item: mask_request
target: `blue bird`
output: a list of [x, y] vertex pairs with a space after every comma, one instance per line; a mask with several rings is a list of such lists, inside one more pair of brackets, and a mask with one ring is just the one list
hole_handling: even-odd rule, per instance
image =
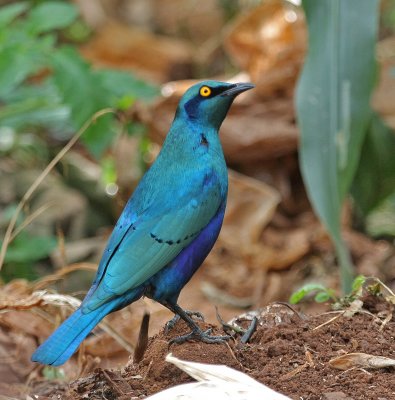
[[191, 329], [189, 334], [176, 338], [175, 342], [197, 339], [209, 343], [216, 343], [230, 338], [226, 336], [211, 336], [210, 332], [202, 330], [190, 316], [194, 313], [183, 310], [177, 303], [180, 292], [204, 260], [214, 245], [222, 225], [226, 204], [228, 185], [227, 169], [218, 133], [220, 127], [233, 101], [237, 95], [255, 86], [248, 83], [227, 83], [215, 81], [204, 81], [189, 88], [180, 100], [174, 119], [157, 159], [143, 177], [125, 207], [109, 239], [92, 285], [80, 307], [54, 331], [51, 336], [32, 354], [32, 361], [55, 366], [61, 365], [67, 361], [94, 327], [108, 314], [124, 307], [144, 296], [148, 297], [160, 303], [186, 322]]

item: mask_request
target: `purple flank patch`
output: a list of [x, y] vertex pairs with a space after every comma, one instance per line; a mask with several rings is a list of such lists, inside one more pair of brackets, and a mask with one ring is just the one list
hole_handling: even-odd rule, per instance
[[152, 298], [157, 301], [174, 299], [176, 300], [181, 290], [200, 266], [211, 250], [219, 234], [223, 220], [225, 207], [221, 207], [217, 213], [195, 239], [184, 249], [180, 253], [171, 263], [152, 277], [149, 282], [155, 288]]

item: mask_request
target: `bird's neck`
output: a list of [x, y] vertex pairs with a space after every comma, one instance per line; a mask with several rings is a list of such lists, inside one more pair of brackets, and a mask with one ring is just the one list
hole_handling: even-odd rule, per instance
[[222, 148], [219, 137], [218, 129], [209, 124], [205, 124], [198, 121], [183, 118], [178, 119], [176, 118], [173, 122], [166, 139], [164, 146], [168, 146], [175, 151], [176, 151], [189, 157], [191, 152], [192, 153], [203, 155], [204, 153], [222, 155]]

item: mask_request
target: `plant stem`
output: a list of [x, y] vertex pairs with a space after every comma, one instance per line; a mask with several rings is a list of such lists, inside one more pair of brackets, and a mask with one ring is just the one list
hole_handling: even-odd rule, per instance
[[352, 289], [352, 285], [354, 277], [354, 271], [353, 264], [351, 258], [350, 253], [343, 239], [337, 240], [333, 237], [334, 241], [335, 249], [338, 259], [340, 273], [340, 277], [342, 292], [344, 295], [350, 293]]

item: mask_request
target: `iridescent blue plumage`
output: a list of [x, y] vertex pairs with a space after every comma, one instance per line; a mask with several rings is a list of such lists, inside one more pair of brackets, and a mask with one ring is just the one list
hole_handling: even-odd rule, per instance
[[218, 134], [218, 130], [234, 98], [240, 93], [253, 87], [249, 84], [232, 84], [214, 81], [206, 81], [193, 86], [183, 96], [177, 109], [176, 115], [157, 160], [144, 176], [127, 204], [114, 229], [102, 258], [94, 281], [80, 308], [65, 321], [33, 354], [32, 360], [51, 365], [61, 365], [73, 354], [82, 341], [104, 316], [133, 302], [144, 295], [152, 298], [165, 306], [185, 320], [193, 331], [187, 338], [198, 338], [207, 342], [216, 342], [224, 338], [211, 336], [201, 330], [188, 314], [178, 306], [177, 301], [180, 291], [204, 260], [217, 239], [222, 223], [225, 210], [227, 193], [227, 170]]

